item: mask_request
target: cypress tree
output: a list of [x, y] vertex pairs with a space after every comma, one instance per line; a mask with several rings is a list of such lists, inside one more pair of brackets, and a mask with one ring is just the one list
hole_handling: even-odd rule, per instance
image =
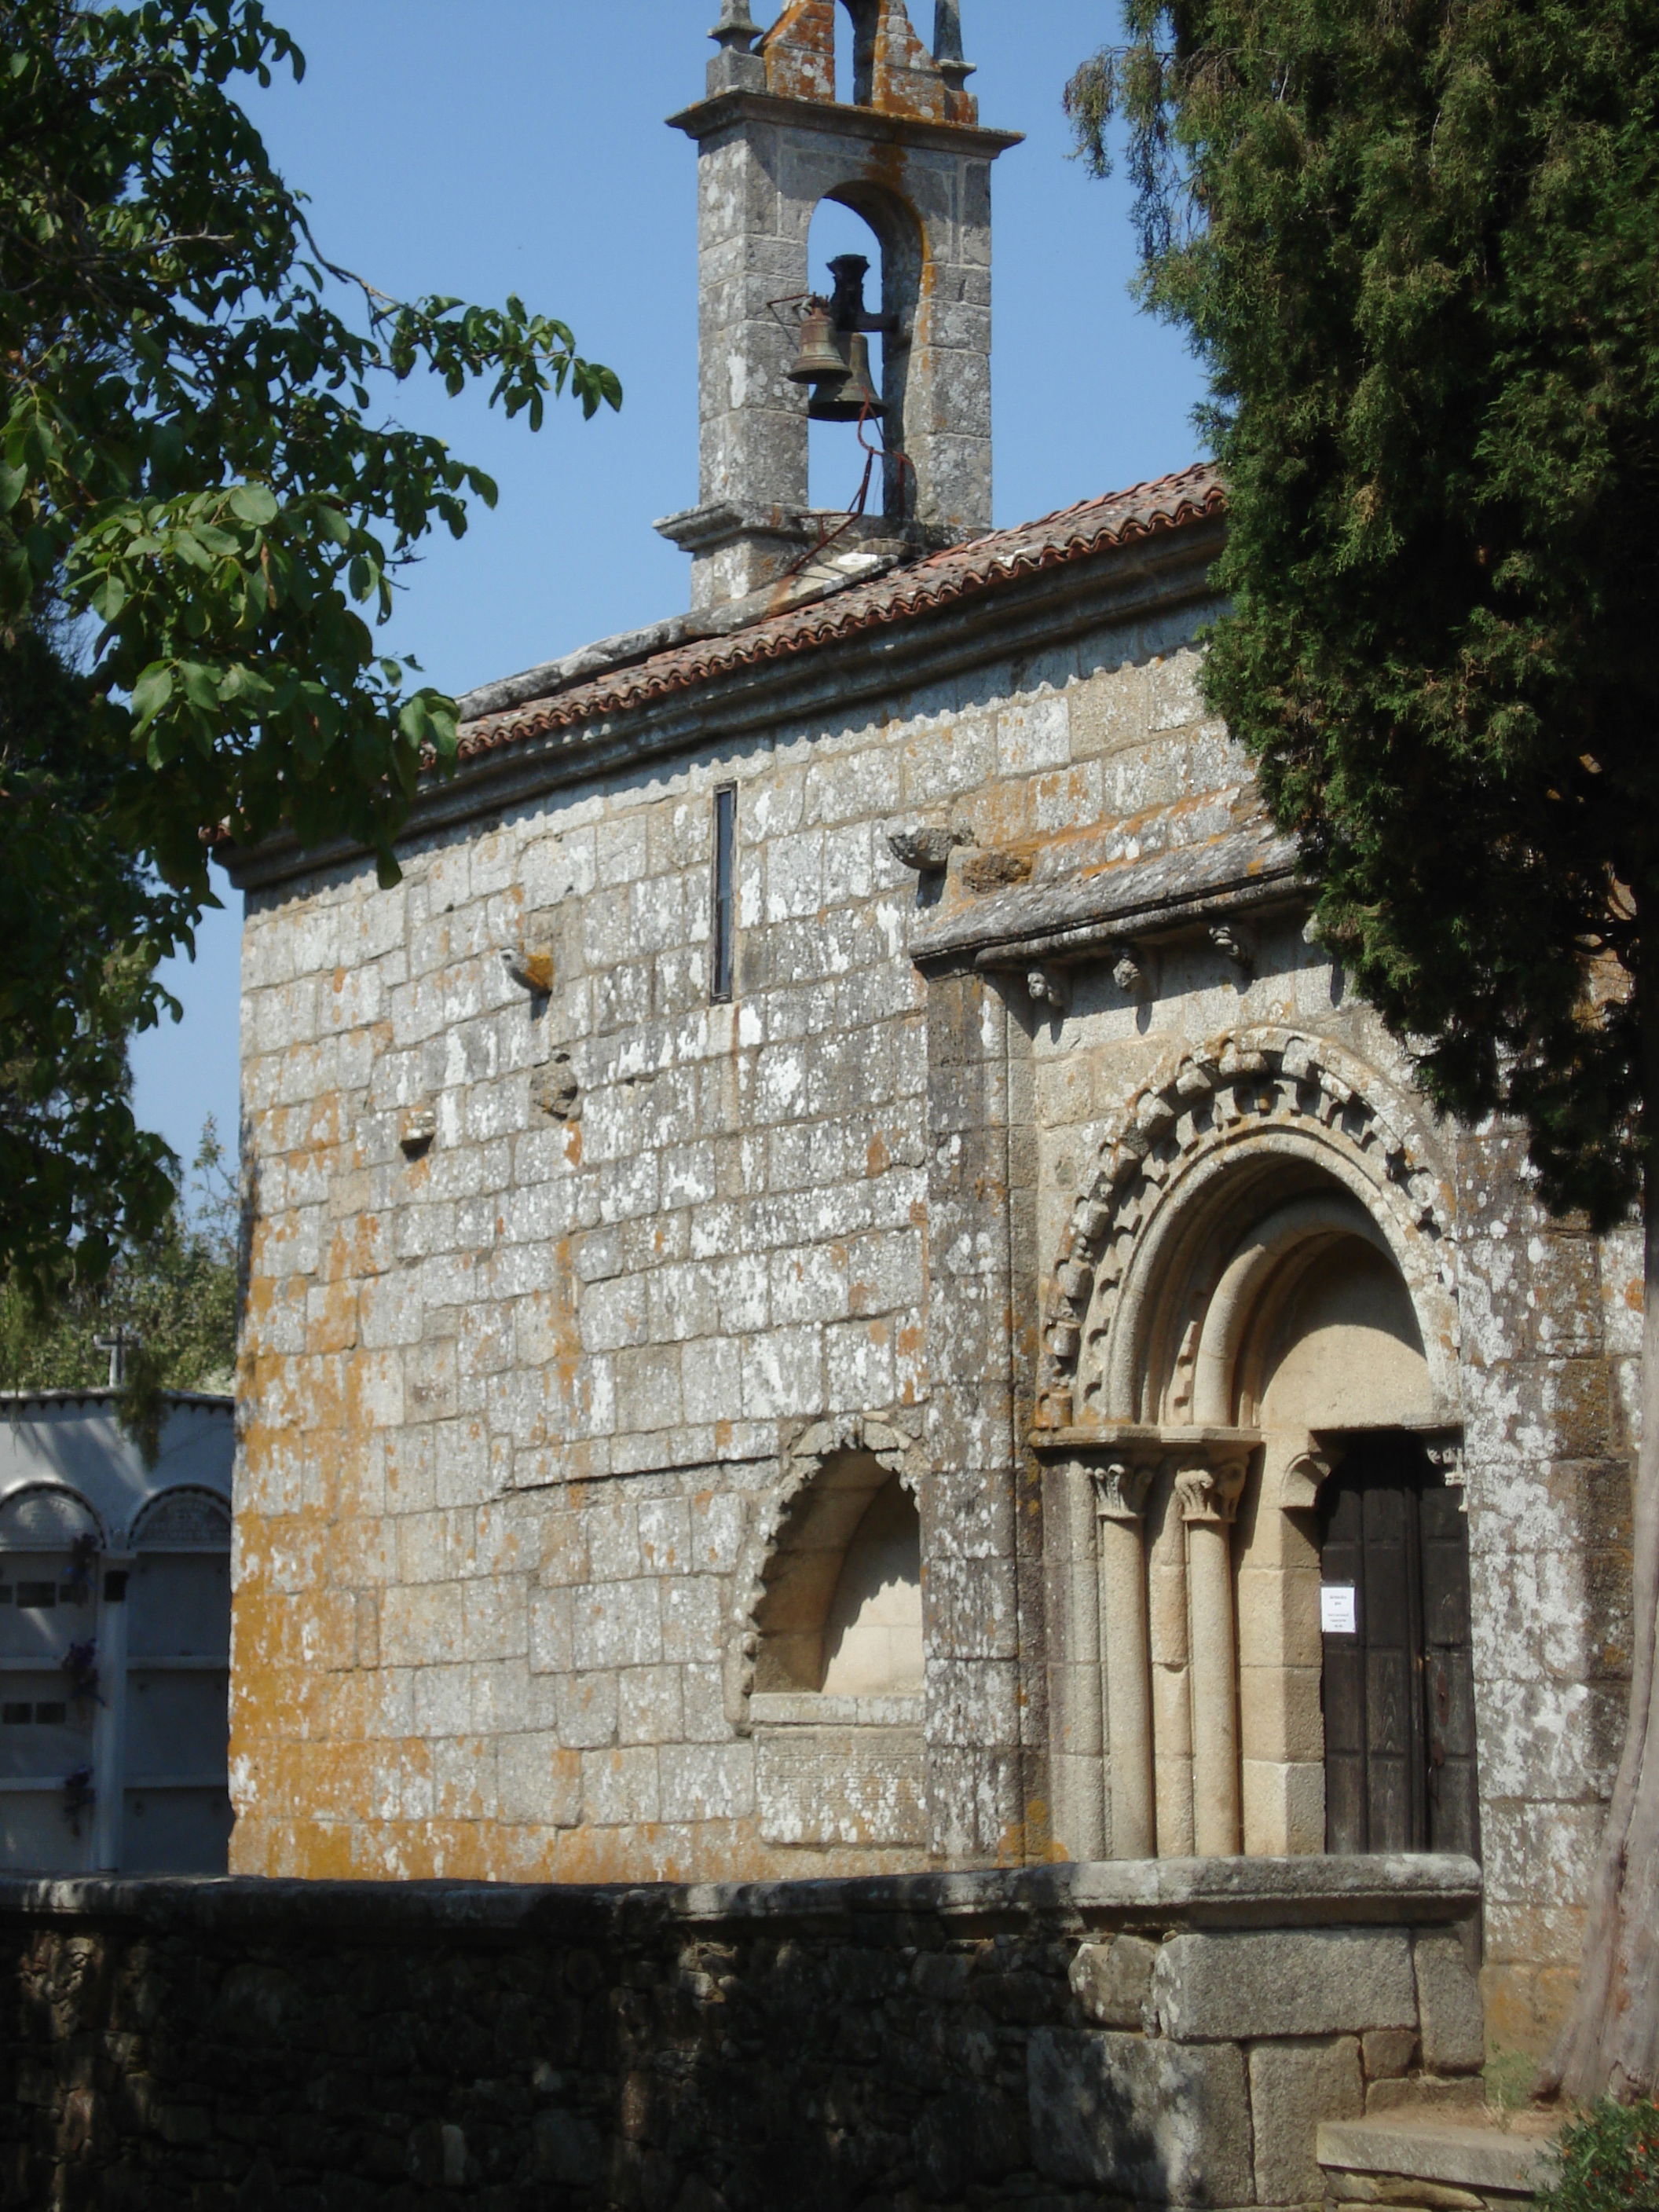
[[1469, 1120], [1498, 1110], [1522, 1121], [1547, 1200], [1606, 1227], [1645, 1205], [1647, 1300], [1635, 1522], [1635, 1629], [1628, 1731], [1595, 1884], [1577, 2005], [1540, 2089], [1647, 2095], [1659, 2075], [1659, 1707], [1653, 1694], [1659, 1606], [1659, 641], [1655, 548], [1659, 437], [1659, 0], [1125, 0], [1127, 40], [1080, 69], [1066, 94], [1085, 155], [1103, 169], [1115, 116], [1127, 121], [1147, 306], [1187, 329], [1211, 376], [1210, 434], [1230, 487], [1231, 530], [1218, 580], [1231, 600], [1207, 658], [1207, 696], [1254, 753], [1268, 806], [1301, 839], [1324, 940], [1414, 1054], [1428, 1095]]

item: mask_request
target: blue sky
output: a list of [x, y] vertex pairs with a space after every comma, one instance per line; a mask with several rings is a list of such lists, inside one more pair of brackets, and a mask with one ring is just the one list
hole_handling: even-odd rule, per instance
[[[687, 601], [687, 562], [650, 525], [696, 499], [695, 151], [663, 118], [699, 94], [714, 0], [267, 0], [307, 52], [306, 82], [248, 96], [279, 167], [311, 198], [313, 228], [329, 257], [401, 296], [438, 291], [492, 304], [511, 292], [572, 324], [584, 352], [616, 368], [627, 387], [623, 412], [585, 425], [575, 408], [555, 408], [539, 436], [431, 387], [404, 386], [393, 403], [400, 419], [434, 431], [498, 479], [501, 501], [459, 544], [438, 540], [403, 592], [386, 641], [419, 657], [430, 680], [456, 691], [680, 609]], [[1177, 334], [1137, 313], [1127, 292], [1134, 254], [1123, 179], [1096, 184], [1068, 155], [1060, 93], [1073, 66], [1116, 31], [1115, 0], [963, 0], [965, 39], [986, 122], [1028, 134], [996, 169], [996, 512], [1006, 526], [1185, 465], [1200, 450], [1190, 417], [1202, 383]], [[186, 1016], [134, 1045], [139, 1118], [188, 1155], [210, 1112], [228, 1137], [236, 1129], [239, 896], [223, 886], [226, 910], [204, 927], [195, 964], [176, 963], [170, 980]], [[932, 30], [931, 0], [911, 0], [923, 36]], [[757, 21], [770, 21], [776, 7], [750, 0]], [[823, 255], [842, 249], [826, 222]]]

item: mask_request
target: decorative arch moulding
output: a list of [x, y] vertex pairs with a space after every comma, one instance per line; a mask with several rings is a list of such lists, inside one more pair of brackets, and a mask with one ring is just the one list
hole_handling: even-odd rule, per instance
[[[1437, 1134], [1388, 1080], [1328, 1038], [1265, 1024], [1228, 1032], [1184, 1054], [1172, 1073], [1138, 1091], [1107, 1130], [1091, 1180], [1074, 1205], [1045, 1308], [1036, 1428], [1038, 1435], [1126, 1433], [1170, 1410], [1149, 1401], [1155, 1382], [1178, 1411], [1192, 1393], [1192, 1345], [1183, 1343], [1165, 1378], [1152, 1376], [1152, 1336], [1178, 1264], [1191, 1268], [1188, 1243], [1206, 1212], [1226, 1204], [1245, 1168], [1264, 1172], [1291, 1162], [1316, 1170], [1398, 1270], [1418, 1321], [1431, 1386], [1434, 1430], [1460, 1431], [1459, 1339], [1454, 1250], [1455, 1192]], [[1214, 1429], [1200, 1402], [1190, 1426]]]

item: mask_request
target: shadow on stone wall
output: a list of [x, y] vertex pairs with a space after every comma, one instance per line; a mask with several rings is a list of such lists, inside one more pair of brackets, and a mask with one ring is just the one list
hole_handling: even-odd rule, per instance
[[[1247, 2052], [1238, 2042], [1162, 2033], [1153, 2010], [1139, 2027], [1105, 2033], [1079, 1996], [1079, 1951], [1128, 1920], [1190, 1923], [1167, 1872], [1156, 1867], [712, 1891], [593, 1891], [249, 1882], [0, 1885], [7, 2106], [0, 2124], [0, 2205], [63, 2212], [289, 2212], [542, 2207], [586, 2212], [845, 2212], [1021, 2205], [1044, 2212], [1093, 2212], [1109, 2196], [1157, 2203], [1242, 2205], [1256, 2200]], [[1131, 1909], [1079, 1897], [1090, 1880], [1133, 1873], [1149, 1893]], [[1471, 1905], [1466, 1862], [1443, 1862], [1438, 1919]], [[1360, 1940], [1406, 1945], [1405, 1931]]]

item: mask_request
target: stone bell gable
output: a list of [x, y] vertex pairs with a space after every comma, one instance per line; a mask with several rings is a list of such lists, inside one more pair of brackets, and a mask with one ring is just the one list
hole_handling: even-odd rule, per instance
[[701, 304], [701, 489], [699, 507], [658, 526], [693, 556], [693, 601], [702, 608], [740, 598], [785, 577], [829, 527], [809, 514], [808, 416], [803, 392], [788, 375], [799, 337], [795, 307], [821, 281], [807, 260], [811, 218], [826, 200], [847, 205], [867, 222], [882, 252], [880, 313], [887, 325], [879, 508], [842, 542], [925, 549], [977, 535], [991, 527], [991, 167], [1018, 135], [982, 129], [962, 79], [960, 27], [953, 8], [941, 9], [938, 60], [921, 44], [901, 0], [863, 0], [854, 9], [854, 85], [836, 86], [836, 0], [798, 0], [761, 39], [743, 5], [726, 9], [707, 100], [672, 118], [698, 145]]
[[[420, 793], [389, 891], [361, 853], [246, 852], [245, 1139], [253, 1221], [242, 1372], [232, 1768], [238, 1872], [560, 1881], [765, 1880], [1087, 1861], [1329, 1860], [1480, 1858], [1487, 2019], [1497, 2041], [1536, 2045], [1565, 2002], [1623, 1715], [1630, 1452], [1642, 1272], [1636, 1242], [1545, 1216], [1511, 1132], [1440, 1121], [1414, 1087], [1411, 1062], [1309, 932], [1310, 890], [1200, 682], [1226, 495], [1201, 465], [1010, 530], [988, 528], [988, 171], [1010, 139], [977, 124], [956, 9], [941, 7], [930, 54], [895, 0], [856, 9], [854, 98], [834, 83], [832, 11], [791, 5], [764, 33], [730, 0], [705, 100], [678, 120], [697, 143], [703, 246], [703, 505], [670, 530], [694, 554], [694, 607], [472, 694], [455, 779]], [[811, 210], [830, 194], [883, 228], [887, 501], [874, 515], [806, 514], [807, 390], [795, 374]]]

